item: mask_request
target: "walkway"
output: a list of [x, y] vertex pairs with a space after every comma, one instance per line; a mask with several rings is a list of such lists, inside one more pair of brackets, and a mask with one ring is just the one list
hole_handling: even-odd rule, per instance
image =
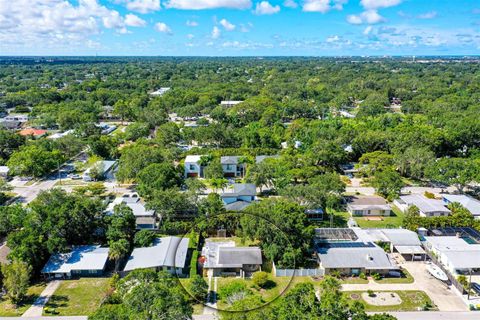
[[[194, 319], [218, 319], [217, 302], [218, 278], [213, 276], [213, 269], [209, 269], [207, 274], [208, 278], [208, 291], [207, 302], [204, 304], [203, 313], [200, 317]], [[212, 286], [212, 280], [213, 282], [213, 289]]]
[[55, 280], [50, 282], [37, 299], [34, 303], [22, 316], [22, 318], [31, 317], [41, 317], [43, 313], [43, 309], [46, 304], [50, 298], [52, 296], [59, 286], [61, 282], [60, 280]]

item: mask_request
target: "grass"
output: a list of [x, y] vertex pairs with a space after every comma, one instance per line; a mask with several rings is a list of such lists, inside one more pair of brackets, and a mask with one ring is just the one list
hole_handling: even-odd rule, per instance
[[[365, 300], [361, 297], [362, 293], [366, 293], [366, 291], [349, 291], [344, 293], [349, 300], [357, 300], [363, 304], [367, 312], [376, 312], [399, 311], [416, 311], [420, 308], [423, 308], [427, 303], [433, 306], [432, 302], [426, 293], [422, 291], [381, 291], [384, 292], [389, 292], [396, 293], [401, 297], [402, 303], [398, 305], [384, 306], [376, 306], [368, 304]], [[352, 295], [356, 295], [358, 299], [353, 299]]]
[[61, 316], [90, 315], [99, 307], [106, 294], [109, 287], [109, 278], [82, 278], [77, 280], [66, 280], [62, 281], [59, 287], [46, 305], [47, 308], [53, 308]]
[[[382, 220], [368, 220], [364, 217], [354, 217], [354, 218], [360, 228], [393, 228], [400, 227], [403, 222], [404, 215], [397, 207], [392, 205], [392, 215], [387, 217], [382, 217]], [[338, 222], [347, 221], [351, 217], [349, 212], [345, 212], [337, 211], [333, 214], [338, 217], [334, 218], [334, 226], [341, 227], [346, 225], [336, 225], [335, 221], [340, 221]]]
[[77, 180], [65, 179], [60, 180], [55, 183], [54, 186], [61, 186], [65, 185], [74, 186], [85, 186], [89, 185], [82, 180]]
[[31, 286], [28, 290], [26, 299], [23, 303], [16, 308], [4, 297], [0, 299], [0, 317], [6, 317], [21, 316], [34, 302], [39, 296], [44, 289], [45, 289], [46, 285], [45, 283], [40, 283]]
[[377, 283], [382, 284], [393, 284], [412, 283], [414, 282], [414, 278], [411, 276], [407, 270], [403, 269], [404, 270], [401, 270], [404, 276], [399, 278], [390, 277], [388, 278], [383, 278], [379, 280], [373, 280]]
[[259, 242], [258, 241], [254, 241], [247, 239], [244, 241], [243, 242], [242, 238], [234, 236], [235, 237], [225, 237], [227, 238], [219, 237], [212, 237], [207, 239], [210, 241], [217, 242], [234, 241], [236, 246], [239, 247], [251, 246], [258, 245]]

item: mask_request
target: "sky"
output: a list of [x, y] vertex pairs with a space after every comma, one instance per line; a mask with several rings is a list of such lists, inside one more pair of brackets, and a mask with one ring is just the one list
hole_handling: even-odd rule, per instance
[[129, 56], [299, 56], [434, 55], [476, 55], [480, 53], [480, 0], [231, 0], [0, 0], [0, 55], [93, 55], [108, 56], [112, 55]]

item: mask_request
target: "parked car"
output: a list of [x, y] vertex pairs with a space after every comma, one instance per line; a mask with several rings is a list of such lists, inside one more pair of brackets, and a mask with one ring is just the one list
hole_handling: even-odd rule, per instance
[[477, 283], [472, 282], [471, 285], [471, 289], [478, 295], [480, 295], [480, 285]]
[[67, 178], [69, 178], [73, 180], [77, 180], [81, 179], [81, 176], [77, 174], [69, 174], [68, 173]]

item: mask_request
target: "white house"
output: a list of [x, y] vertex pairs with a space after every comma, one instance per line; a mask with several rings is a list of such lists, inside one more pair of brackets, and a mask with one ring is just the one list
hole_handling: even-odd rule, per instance
[[384, 198], [377, 196], [359, 196], [352, 196], [347, 198], [347, 211], [353, 216], [390, 216], [392, 210], [391, 207]]
[[476, 219], [480, 219], [480, 201], [472, 197], [465, 195], [455, 195], [446, 194], [442, 195], [442, 197], [443, 202], [447, 205], [455, 202], [459, 203], [471, 213]]
[[93, 181], [93, 176], [92, 178], [91, 171], [93, 167], [99, 166], [99, 169], [102, 171], [101, 174], [102, 177], [105, 178], [116, 168], [117, 162], [118, 161], [112, 160], [102, 160], [97, 162], [93, 165], [93, 166], [84, 171], [82, 178], [85, 182]]
[[151, 247], [143, 247], [134, 249], [127, 262], [124, 271], [131, 271], [137, 269], [148, 269], [163, 270], [175, 275], [180, 276], [188, 274], [187, 261], [189, 239], [172, 236], [169, 237], [157, 238]]
[[244, 101], [234, 101], [236, 100], [230, 101], [230, 100], [228, 101], [221, 101], [220, 105], [224, 107], [232, 107], [239, 104], [243, 102]]
[[221, 198], [227, 211], [241, 211], [253, 202], [255, 201], [256, 197], [256, 186], [253, 184], [233, 184], [233, 190], [228, 190], [220, 195]]
[[187, 155], [184, 162], [184, 169], [185, 171], [184, 175], [186, 178], [199, 177], [203, 177], [203, 169], [201, 165], [200, 164], [201, 155]]
[[157, 90], [150, 93], [150, 95], [155, 97], [156, 96], [161, 96], [163, 95], [171, 89], [170, 87], [162, 87]]
[[448, 216], [451, 211], [447, 208], [442, 200], [434, 199], [430, 199], [420, 194], [412, 194], [410, 195], [400, 196], [399, 199], [394, 200], [394, 204], [401, 210], [405, 213], [412, 206], [416, 206], [419, 210], [420, 216], [425, 217], [444, 216]]
[[132, 212], [135, 217], [136, 221], [137, 229], [141, 230], [143, 229], [152, 230], [157, 229], [157, 217], [154, 210], [147, 210], [144, 203], [140, 199], [137, 194], [126, 194], [121, 197], [117, 197], [110, 203], [108, 205], [105, 211], [105, 215], [112, 215], [114, 212], [115, 206], [119, 205], [123, 203], [132, 210]]

